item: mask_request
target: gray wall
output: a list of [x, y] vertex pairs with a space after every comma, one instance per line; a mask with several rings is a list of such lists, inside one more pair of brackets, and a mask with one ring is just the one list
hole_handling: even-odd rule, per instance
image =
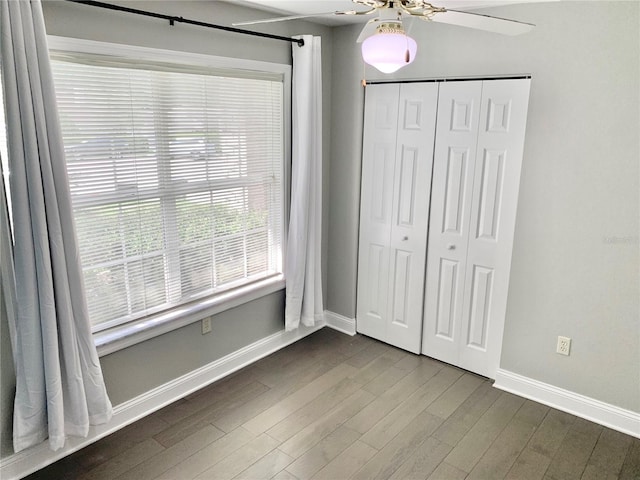
[[[212, 334], [201, 335], [198, 322], [101, 358], [106, 384], [112, 403], [116, 405], [218, 359], [227, 354], [283, 329], [284, 295], [278, 292], [214, 316]], [[291, 64], [291, 45], [284, 42], [244, 36], [180, 24], [170, 27], [167, 22], [58, 1], [44, 1], [45, 22], [48, 34], [125, 44], [264, 61], [286, 64]], [[219, 2], [183, 1], [167, 2], [147, 1], [113, 2], [127, 6], [229, 26], [232, 21], [265, 17], [264, 13]], [[5, 312], [0, 312], [2, 367], [0, 381], [0, 439], [2, 443], [0, 456], [11, 454], [11, 417], [15, 379], [10, 361], [11, 354]], [[323, 109], [329, 112], [331, 95], [332, 33], [330, 28], [303, 22], [288, 22], [269, 27], [269, 32], [285, 36], [300, 34], [322, 35], [323, 47]], [[323, 250], [326, 264], [328, 200], [330, 135], [330, 120], [327, 115], [324, 121], [324, 150], [323, 167], [326, 180], [323, 190], [327, 205], [324, 209]], [[326, 272], [322, 279], [326, 285]]]
[[[482, 12], [537, 24], [533, 33], [518, 37], [507, 37], [440, 24], [417, 24], [410, 31], [420, 45], [415, 63], [388, 77], [367, 68], [367, 78], [427, 78], [529, 73], [533, 76], [501, 368], [640, 413], [640, 378], [639, 191], [639, 166], [640, 4], [636, 2], [557, 2], [486, 9]], [[331, 190], [329, 252], [328, 309], [351, 318], [355, 316], [356, 265], [363, 93], [361, 85], [362, 63], [355, 41], [361, 26], [336, 28], [333, 73]], [[557, 335], [573, 337], [571, 357], [554, 354]]]

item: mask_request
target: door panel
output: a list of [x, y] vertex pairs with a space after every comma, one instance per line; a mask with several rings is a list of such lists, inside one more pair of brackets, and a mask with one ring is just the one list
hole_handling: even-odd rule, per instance
[[444, 201], [443, 224], [441, 233], [456, 234], [462, 237], [463, 213], [463, 208], [465, 205], [465, 196], [467, 193], [467, 187], [468, 175], [467, 170], [469, 163], [469, 148], [454, 147], [450, 147], [446, 169], [446, 178], [444, 188]]
[[393, 284], [393, 289], [394, 293], [391, 319], [393, 324], [397, 326], [408, 327], [408, 320], [407, 316], [410, 311], [409, 300], [410, 302], [411, 261], [412, 253], [400, 250], [395, 250], [395, 276]]
[[502, 199], [502, 191], [504, 179], [504, 164], [505, 152], [496, 150], [485, 150], [482, 160], [480, 179], [480, 192], [476, 233], [476, 239], [482, 239], [486, 241], [495, 241], [497, 236], [497, 229], [499, 222], [499, 216]]
[[396, 153], [396, 162], [393, 201], [392, 234], [390, 244], [392, 261], [390, 267], [394, 284], [389, 287], [395, 293], [386, 336], [387, 342], [414, 353], [420, 353], [423, 311], [424, 283], [431, 178], [438, 93], [438, 85], [434, 83], [402, 84], [400, 91], [400, 106]]
[[[415, 353], [420, 353], [425, 261], [432, 161], [438, 86], [431, 84], [380, 85], [368, 86], [366, 91], [363, 160], [357, 312], [357, 331]], [[376, 245], [376, 261], [371, 261], [372, 245]]]
[[357, 303], [357, 328], [358, 332], [382, 339], [385, 335], [389, 311], [390, 244], [394, 185], [393, 180], [395, 164], [399, 85], [378, 85], [367, 88], [364, 127], [367, 136], [371, 140], [363, 143], [363, 159], [358, 270]]
[[401, 155], [400, 166], [400, 180], [398, 210], [398, 225], [409, 228], [413, 226], [415, 222], [414, 214], [416, 199], [416, 170], [418, 162], [418, 149], [403, 146]]
[[372, 147], [373, 164], [371, 174], [371, 188], [369, 191], [370, 221], [388, 227], [390, 226], [390, 206], [388, 203], [392, 193], [391, 189], [392, 185], [388, 180], [388, 175], [392, 172], [394, 150], [390, 144], [379, 143], [375, 143]]
[[439, 111], [434, 163], [433, 192], [431, 204], [432, 225], [441, 226], [430, 230], [425, 294], [425, 312], [423, 338], [423, 353], [486, 376], [493, 377], [498, 366], [506, 308], [508, 283], [529, 90], [529, 80], [498, 80], [479, 82], [446, 83], [441, 88], [440, 105], [451, 105]]
[[424, 326], [422, 344], [422, 353], [456, 365], [459, 357], [459, 339], [463, 308], [466, 264], [466, 254], [470, 224], [472, 189], [480, 114], [481, 82], [446, 82], [440, 86], [439, 107], [437, 119], [437, 134], [435, 143], [431, 206], [431, 228], [429, 232], [424, 310]]
[[486, 351], [487, 343], [487, 333], [489, 326], [490, 313], [492, 296], [492, 291], [493, 269], [476, 265], [474, 265], [472, 278], [468, 329], [466, 337], [466, 346]]
[[481, 121], [477, 150], [473, 197], [471, 204], [471, 225], [466, 265], [463, 329], [469, 332], [468, 340], [462, 344], [458, 366], [493, 378], [498, 367], [506, 312], [508, 288], [518, 195], [526, 125], [530, 80], [498, 80], [483, 82]]
[[369, 273], [368, 284], [368, 289], [366, 293], [366, 314], [380, 321], [383, 317], [385, 308], [382, 299], [381, 292], [387, 287], [387, 278], [383, 275], [384, 266], [387, 262], [386, 255], [388, 255], [388, 249], [386, 246], [369, 243], [366, 257], [368, 261], [367, 270]]
[[456, 307], [459, 307], [459, 303], [456, 298], [456, 288], [458, 284], [458, 262], [443, 258], [441, 257], [438, 281], [438, 290], [436, 318], [436, 336], [449, 341], [453, 341], [453, 334], [454, 320], [456, 317]]

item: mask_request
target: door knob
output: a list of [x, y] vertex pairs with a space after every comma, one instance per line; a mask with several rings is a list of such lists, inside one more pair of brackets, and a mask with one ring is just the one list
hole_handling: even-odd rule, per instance
[[455, 244], [448, 244], [447, 247], [448, 250], [455, 250], [456, 247]]
[[410, 238], [407, 236], [403, 236], [402, 239], [402, 241], [406, 241]]

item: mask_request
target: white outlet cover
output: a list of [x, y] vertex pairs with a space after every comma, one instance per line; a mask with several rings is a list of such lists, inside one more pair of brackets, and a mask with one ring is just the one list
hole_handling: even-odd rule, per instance
[[206, 334], [212, 331], [211, 317], [209, 317], [201, 320], [201, 331], [202, 335]]
[[556, 353], [568, 356], [570, 353], [571, 342], [571, 338], [562, 336], [558, 336], [557, 344], [557, 348]]

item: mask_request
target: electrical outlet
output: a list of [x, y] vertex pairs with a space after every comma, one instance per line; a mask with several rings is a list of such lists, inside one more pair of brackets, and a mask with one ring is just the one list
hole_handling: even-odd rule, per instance
[[568, 356], [570, 354], [571, 338], [560, 336], [558, 336], [557, 343], [557, 353], [560, 354]]
[[209, 333], [212, 331], [211, 317], [208, 317], [201, 320], [201, 331], [202, 335]]

